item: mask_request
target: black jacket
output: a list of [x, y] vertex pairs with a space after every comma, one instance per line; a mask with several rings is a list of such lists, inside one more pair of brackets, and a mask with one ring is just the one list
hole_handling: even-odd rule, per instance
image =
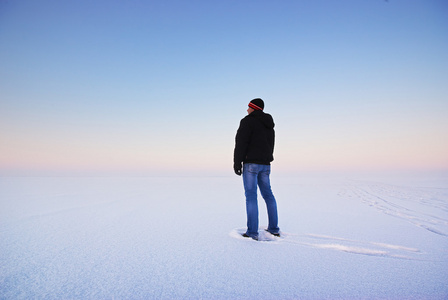
[[273, 156], [275, 137], [274, 127], [275, 125], [272, 116], [259, 110], [256, 110], [242, 119], [235, 138], [234, 163], [236, 165], [243, 163], [254, 163], [268, 165], [273, 161]]

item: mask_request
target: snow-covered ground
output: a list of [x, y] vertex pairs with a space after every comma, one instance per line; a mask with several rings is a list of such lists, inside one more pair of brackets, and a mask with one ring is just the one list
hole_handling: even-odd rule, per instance
[[[448, 299], [448, 183], [447, 179], [383, 179], [280, 177], [272, 176], [272, 186], [278, 202], [279, 223], [283, 236], [272, 241], [258, 242], [240, 237], [245, 228], [245, 206], [241, 177], [89, 178], [42, 178], [34, 177], [0, 178], [0, 299]], [[260, 198], [260, 224], [267, 225], [266, 209]]]

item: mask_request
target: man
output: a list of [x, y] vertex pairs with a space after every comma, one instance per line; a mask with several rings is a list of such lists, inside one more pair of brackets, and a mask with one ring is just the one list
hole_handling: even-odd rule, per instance
[[237, 175], [243, 175], [243, 181], [246, 199], [247, 225], [247, 231], [242, 236], [258, 240], [258, 219], [257, 186], [258, 186], [267, 206], [268, 218], [268, 228], [265, 230], [276, 236], [280, 236], [279, 232], [276, 200], [272, 192], [270, 184], [270, 164], [273, 160], [274, 143], [275, 139], [274, 124], [272, 116], [263, 112], [264, 106], [264, 100], [257, 98], [250, 101], [247, 116], [241, 120], [235, 139], [236, 140], [234, 152], [234, 170]]

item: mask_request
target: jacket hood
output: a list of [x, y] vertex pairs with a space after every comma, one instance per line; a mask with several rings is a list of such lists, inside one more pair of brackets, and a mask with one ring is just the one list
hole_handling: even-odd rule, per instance
[[253, 111], [249, 116], [257, 119], [262, 122], [265, 127], [269, 129], [273, 129], [275, 125], [273, 119], [271, 115], [263, 112], [264, 111], [255, 110], [257, 111]]

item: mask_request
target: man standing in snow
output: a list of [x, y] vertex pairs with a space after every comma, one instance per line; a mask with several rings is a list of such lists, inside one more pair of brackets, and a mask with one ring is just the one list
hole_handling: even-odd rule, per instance
[[270, 184], [270, 172], [271, 168], [270, 164], [273, 160], [274, 143], [275, 139], [274, 124], [272, 116], [263, 112], [264, 106], [263, 99], [257, 98], [250, 101], [247, 116], [241, 120], [235, 139], [236, 140], [234, 152], [234, 170], [237, 175], [243, 175], [243, 181], [246, 199], [247, 225], [247, 231], [242, 236], [249, 237], [258, 240], [258, 215], [257, 192], [257, 186], [259, 187], [261, 194], [266, 203], [268, 215], [268, 226], [267, 231], [276, 236], [280, 236], [279, 232], [277, 208], [276, 200], [272, 192]]

